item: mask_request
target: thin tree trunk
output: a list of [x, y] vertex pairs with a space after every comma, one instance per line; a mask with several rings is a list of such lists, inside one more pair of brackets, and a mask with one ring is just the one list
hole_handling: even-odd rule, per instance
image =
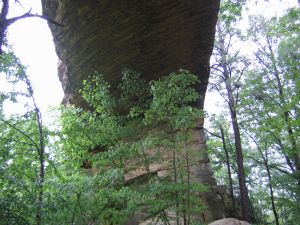
[[185, 147], [186, 155], [185, 153], [186, 161], [187, 177], [187, 214], [188, 212], [187, 220], [187, 224], [189, 225], [190, 223], [190, 171], [189, 158], [188, 141], [188, 130], [186, 130], [185, 135]]
[[279, 218], [275, 205], [274, 196], [272, 184], [272, 180], [270, 170], [268, 164], [268, 163], [264, 158], [265, 166], [267, 171], [269, 186], [271, 200], [273, 213], [275, 218], [276, 224], [277, 225], [279, 225]]
[[272, 209], [275, 219], [276, 225], [280, 225], [279, 220], [279, 218], [275, 205], [274, 195], [272, 183], [272, 179], [270, 170], [268, 162], [268, 158], [267, 153], [266, 151], [265, 155], [266, 153], [265, 157], [260, 147], [255, 139], [250, 135], [249, 135], [256, 145], [258, 150], [259, 150], [261, 156], [263, 160], [264, 165], [266, 169], [268, 178], [268, 183], [270, 194]]
[[0, 18], [0, 54], [2, 54], [2, 47], [4, 43], [6, 33], [7, 29], [7, 17], [9, 9], [9, 1], [7, 0], [2, 0], [2, 6]]
[[[36, 118], [39, 133], [38, 134], [39, 142], [39, 146], [37, 149], [37, 151], [39, 155], [39, 161], [40, 165], [38, 179], [38, 192], [37, 201], [36, 219], [36, 223], [37, 225], [41, 225], [42, 223], [43, 204], [44, 190], [45, 170], [45, 148], [43, 127], [42, 118], [39, 108], [38, 108], [35, 100], [32, 86], [30, 81], [24, 71], [24, 73], [28, 90], [32, 100], [37, 119]], [[22, 69], [22, 65], [19, 65], [21, 69]]]
[[237, 161], [238, 169], [238, 175], [240, 190], [241, 197], [241, 201], [243, 216], [244, 220], [248, 222], [251, 222], [250, 209], [250, 202], [248, 194], [248, 190], [246, 184], [244, 169], [243, 160], [243, 154], [241, 142], [239, 126], [235, 115], [234, 113], [231, 113], [232, 123], [234, 134], [236, 150]]
[[[246, 182], [243, 161], [243, 153], [241, 141], [241, 136], [239, 126], [237, 119], [236, 110], [236, 104], [238, 99], [235, 99], [234, 94], [234, 90], [232, 87], [231, 75], [231, 71], [228, 67], [230, 64], [227, 59], [228, 51], [230, 46], [230, 41], [225, 45], [225, 40], [223, 34], [220, 32], [218, 32], [218, 38], [219, 46], [218, 50], [221, 58], [221, 62], [219, 64], [220, 70], [222, 73], [222, 79], [225, 85], [227, 94], [226, 99], [229, 108], [231, 119], [231, 123], [233, 128], [235, 143], [236, 158], [238, 169], [238, 176], [241, 199], [242, 212], [243, 214], [243, 219], [248, 222], [252, 222], [251, 216], [250, 203], [247, 186], [246, 187]], [[242, 75], [242, 71], [239, 75], [241, 77]]]
[[43, 203], [44, 189], [45, 169], [45, 160], [44, 156], [45, 156], [44, 137], [43, 133], [42, 122], [40, 115], [40, 111], [39, 110], [34, 103], [37, 116], [37, 120], [39, 129], [40, 149], [39, 154], [40, 167], [39, 178], [38, 189], [39, 187], [38, 198], [38, 205], [36, 217], [37, 221], [36, 220], [37, 225], [41, 225], [42, 223]]
[[233, 184], [230, 165], [230, 160], [225, 138], [223, 127], [220, 124], [219, 128], [220, 128], [222, 142], [223, 148], [225, 152], [226, 159], [226, 163], [228, 175], [228, 177], [230, 188], [230, 194], [232, 202], [232, 208], [235, 212], [236, 210], [235, 201], [234, 197], [233, 188]]
[[[174, 178], [174, 182], [176, 186], [177, 184], [177, 175], [176, 160], [176, 150], [174, 150], [173, 155], [173, 162]], [[178, 192], [177, 190], [175, 195], [176, 201], [176, 225], [179, 225], [179, 199]]]

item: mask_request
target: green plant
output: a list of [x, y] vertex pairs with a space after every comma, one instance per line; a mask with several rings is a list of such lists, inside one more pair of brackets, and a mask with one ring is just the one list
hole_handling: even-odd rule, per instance
[[[104, 196], [109, 199], [109, 204], [104, 207], [98, 217], [99, 221], [109, 221], [113, 224], [120, 224], [119, 218], [124, 220], [133, 216], [134, 212], [146, 211], [149, 218], [157, 218], [167, 224], [175, 219], [179, 225], [179, 219], [183, 218], [185, 224], [191, 224], [195, 213], [199, 213], [203, 208], [199, 196], [201, 192], [206, 191], [204, 185], [194, 182], [191, 178], [189, 161], [193, 155], [191, 145], [191, 133], [197, 122], [203, 116], [202, 111], [190, 105], [200, 97], [193, 88], [197, 83], [197, 77], [187, 71], [182, 70], [164, 77], [160, 80], [148, 83], [141, 78], [139, 73], [129, 70], [124, 70], [123, 79], [119, 86], [120, 93], [111, 93], [109, 84], [104, 80], [102, 75], [96, 74], [86, 81], [81, 92], [88, 105], [87, 109], [81, 109], [70, 107], [64, 109], [62, 118], [63, 126], [61, 135], [66, 156], [75, 165], [85, 167], [95, 173], [88, 179], [97, 180], [92, 189], [100, 190], [92, 195], [94, 199], [101, 198], [101, 193], [105, 190], [113, 195]], [[164, 163], [162, 159], [169, 161], [166, 165], [167, 175], [161, 176], [154, 175], [158, 172], [152, 169], [153, 163]], [[134, 173], [139, 170], [144, 170], [143, 174], [139, 174], [135, 177], [128, 178], [130, 173]], [[172, 210], [177, 213], [175, 218], [168, 215], [167, 210]], [[119, 203], [121, 198], [124, 203]]]

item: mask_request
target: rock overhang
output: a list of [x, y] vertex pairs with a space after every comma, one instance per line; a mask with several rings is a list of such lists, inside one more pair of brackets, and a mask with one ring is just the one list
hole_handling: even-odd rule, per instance
[[85, 0], [43, 0], [43, 11], [45, 15], [63, 25], [59, 26], [49, 24], [52, 32], [58, 56], [60, 60], [59, 75], [65, 94], [65, 102], [79, 104], [78, 91], [81, 87], [83, 80], [96, 71], [103, 74], [106, 80], [115, 88], [120, 80], [122, 68], [129, 68], [142, 73], [142, 77], [148, 80], [156, 79], [182, 68], [190, 71], [198, 76], [201, 82], [197, 88], [202, 97], [198, 104], [202, 108], [209, 75], [209, 61], [213, 48], [215, 27], [219, 5], [219, 1], [195, 0], [113, 0]]

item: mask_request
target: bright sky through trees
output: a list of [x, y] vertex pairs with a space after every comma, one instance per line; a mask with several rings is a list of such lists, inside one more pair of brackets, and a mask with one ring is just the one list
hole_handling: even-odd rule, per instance
[[[243, 20], [240, 26], [240, 29], [247, 29], [248, 27], [248, 16], [255, 15], [262, 15], [269, 18], [276, 16], [282, 16], [285, 11], [289, 8], [291, 7], [295, 7], [299, 4], [297, 0], [271, 0], [267, 1], [249, 0], [251, 1], [247, 1], [247, 11], [244, 11], [242, 16]], [[206, 99], [204, 108], [207, 112], [211, 114], [214, 113], [218, 114], [224, 108], [222, 105], [224, 100], [220, 97], [218, 93], [214, 91], [209, 93], [209, 90], [206, 94]], [[248, 51], [247, 49], [252, 48], [249, 46], [241, 46], [242, 50]], [[205, 121], [208, 122], [208, 120]], [[213, 61], [213, 56], [212, 59]]]
[[[62, 101], [63, 93], [57, 74], [57, 61], [58, 61], [52, 39], [51, 33], [46, 21], [38, 18], [29, 18], [27, 19], [21, 20], [14, 24], [9, 28], [8, 37], [9, 43], [12, 44], [16, 54], [28, 68], [27, 71], [33, 83], [38, 104], [44, 114], [47, 110], [47, 107], [51, 105], [57, 105]], [[32, 6], [32, 13], [37, 13], [41, 14], [41, 7], [40, 0], [33, 0], [31, 1], [22, 1], [22, 6], [17, 4], [11, 7], [12, 16], [23, 14], [29, 11]], [[13, 113], [17, 112], [21, 106], [15, 105], [9, 107], [9, 111]], [[27, 5], [23, 5], [27, 3]]]

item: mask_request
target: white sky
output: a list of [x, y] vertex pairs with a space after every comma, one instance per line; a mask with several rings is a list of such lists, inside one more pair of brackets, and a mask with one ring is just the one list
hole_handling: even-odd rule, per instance
[[[61, 101], [63, 96], [63, 92], [57, 74], [57, 57], [54, 48], [51, 33], [47, 25], [46, 21], [38, 18], [29, 18], [17, 22], [9, 28], [8, 37], [9, 43], [13, 45], [16, 55], [21, 59], [22, 63], [28, 66], [28, 73], [33, 83], [35, 89], [35, 93], [37, 97], [38, 104], [44, 115], [48, 106], [58, 105]], [[285, 7], [292, 5], [297, 5], [297, 0], [283, 0], [257, 1], [258, 5], [255, 5], [254, 0], [251, 0], [253, 7], [250, 7], [250, 14], [261, 13], [265, 15], [276, 15], [280, 15]], [[40, 0], [22, 1], [23, 7], [16, 5], [15, 7], [11, 7], [11, 16], [15, 16], [23, 14], [32, 8], [32, 13], [41, 13], [41, 9]], [[215, 106], [220, 98], [216, 95], [208, 93], [206, 99], [205, 109], [209, 112], [217, 112], [221, 109]], [[9, 110], [16, 112], [19, 108], [12, 108]]]
[[[21, 60], [24, 65], [28, 66], [27, 72], [33, 84], [38, 105], [44, 115], [49, 105], [50, 106], [59, 105], [63, 97], [63, 92], [57, 74], [57, 62], [58, 60], [55, 51], [51, 33], [46, 21], [39, 18], [28, 18], [19, 21], [9, 27], [8, 36], [9, 43], [12, 44], [16, 54]], [[15, 7], [11, 7], [12, 11], [10, 16], [15, 16], [23, 14], [29, 10], [32, 6], [32, 13], [37, 13], [41, 14], [41, 7], [40, 0], [33, 0], [29, 1], [19, 1], [23, 4], [23, 8], [16, 4]], [[20, 110], [16, 104], [13, 108], [11, 106], [9, 110], [15, 112]]]

